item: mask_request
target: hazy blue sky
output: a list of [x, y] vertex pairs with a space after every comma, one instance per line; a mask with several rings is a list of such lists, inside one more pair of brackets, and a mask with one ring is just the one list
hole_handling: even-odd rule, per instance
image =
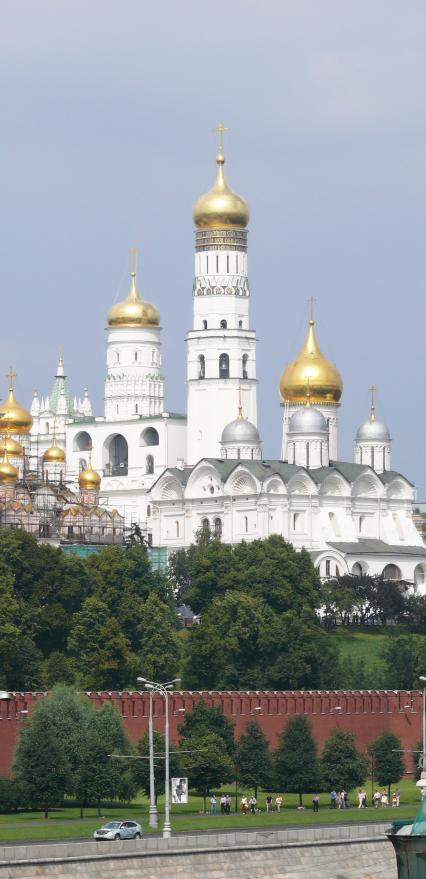
[[[193, 261], [192, 202], [213, 183], [215, 146], [211, 129], [221, 119], [232, 129], [226, 140], [228, 182], [250, 203], [249, 268], [252, 294], [251, 321], [258, 334], [259, 417], [265, 456], [279, 456], [281, 428], [278, 383], [283, 366], [294, 357], [304, 340], [308, 297], [317, 297], [317, 331], [322, 350], [339, 365], [344, 381], [340, 426], [340, 458], [352, 460], [356, 424], [368, 413], [368, 385], [378, 385], [378, 415], [388, 421], [394, 441], [391, 463], [419, 485], [419, 498], [426, 498], [424, 373], [425, 363], [426, 80], [426, 3], [422, 0], [214, 0], [168, 0], [72, 0], [2, 0], [0, 36], [1, 189], [0, 282], [1, 297], [0, 374], [12, 363], [17, 371], [17, 397], [28, 404], [35, 386], [43, 394], [49, 390], [59, 345], [64, 345], [66, 370], [77, 394], [87, 382], [97, 413], [101, 413], [105, 352], [105, 314], [115, 297], [127, 292], [128, 247], [135, 243], [140, 249], [139, 289], [160, 307], [162, 317], [167, 407], [175, 412], [185, 409], [185, 332], [191, 326]], [[1, 398], [7, 382], [1, 378]]]

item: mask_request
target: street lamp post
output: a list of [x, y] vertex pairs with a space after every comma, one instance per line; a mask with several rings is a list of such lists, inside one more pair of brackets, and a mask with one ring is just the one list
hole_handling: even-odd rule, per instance
[[[158, 814], [156, 802], [155, 791], [154, 760], [153, 735], [153, 690], [149, 689], [149, 724], [148, 729], [149, 751], [150, 788], [149, 824], [150, 827], [156, 829], [158, 826]], [[138, 677], [137, 680], [138, 683], [146, 683], [145, 679]]]
[[[426, 787], [426, 687], [423, 685], [422, 706], [422, 747], [421, 764], [422, 768], [420, 778], [417, 782], [416, 785], [422, 789], [422, 795], [423, 797]], [[419, 676], [419, 678], [422, 682], [426, 682], [426, 676]]]
[[[180, 677], [164, 684], [150, 681], [139, 676], [137, 679], [139, 683], [144, 683], [145, 688], [149, 691], [152, 705], [152, 695], [156, 693], [160, 694], [165, 700], [165, 817], [163, 827], [163, 837], [168, 839], [171, 835], [170, 812], [170, 757], [169, 734], [169, 695], [175, 683], [180, 682]], [[153, 742], [151, 738], [150, 745], [150, 783], [151, 781], [151, 764], [152, 770], [153, 790], [154, 788], [154, 763]]]

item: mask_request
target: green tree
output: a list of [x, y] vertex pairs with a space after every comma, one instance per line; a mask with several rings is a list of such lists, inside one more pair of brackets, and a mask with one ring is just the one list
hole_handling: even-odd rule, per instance
[[222, 739], [222, 747], [233, 761], [235, 753], [234, 725], [232, 721], [225, 717], [221, 708], [208, 706], [203, 700], [199, 700], [195, 705], [193, 709], [185, 714], [184, 721], [179, 728], [180, 735], [183, 741], [191, 740], [198, 737], [207, 735], [211, 733]]
[[0, 558], [0, 665], [2, 681], [1, 686], [10, 686], [9, 677], [9, 673], [13, 665], [21, 635], [20, 627], [17, 625], [18, 609], [19, 605], [14, 595], [12, 574]]
[[419, 657], [423, 648], [426, 661], [426, 639], [413, 635], [387, 635], [382, 652], [384, 668], [382, 685], [387, 688], [398, 689], [412, 689], [416, 682], [416, 674]]
[[213, 732], [200, 733], [200, 734], [185, 738], [181, 745], [185, 752], [181, 755], [184, 770], [188, 776], [188, 785], [203, 795], [204, 811], [206, 811], [206, 798], [211, 790], [219, 788], [225, 783], [232, 781], [235, 776], [235, 764], [224, 748], [224, 742], [221, 736]]
[[142, 620], [138, 628], [139, 643], [135, 659], [134, 677], [142, 673], [149, 679], [156, 681], [165, 681], [173, 679], [179, 671], [180, 649], [180, 640], [176, 630], [176, 619], [170, 607], [161, 600], [156, 593], [152, 592], [143, 604], [142, 611]]
[[79, 684], [85, 689], [109, 689], [120, 688], [125, 685], [129, 676], [128, 668], [129, 656], [129, 645], [116, 620], [112, 617], [106, 604], [94, 596], [85, 600], [80, 611], [75, 615], [67, 646], [77, 662]]
[[299, 805], [303, 804], [303, 793], [314, 792], [320, 787], [320, 774], [315, 742], [312, 735], [311, 726], [307, 718], [303, 715], [297, 715], [290, 719], [287, 725], [281, 733], [278, 740], [278, 745], [274, 755], [276, 781], [277, 787], [287, 791], [299, 794]]
[[[132, 760], [132, 770], [134, 779], [138, 789], [142, 789], [148, 798], [150, 794], [150, 780], [149, 759]], [[165, 761], [164, 756], [160, 756], [155, 759], [154, 763], [155, 785], [155, 797], [157, 802], [158, 794], [163, 795], [165, 787]], [[180, 777], [182, 774], [182, 763], [180, 755], [175, 753], [170, 753], [170, 778], [175, 777]], [[153, 729], [153, 738], [154, 754], [160, 755], [165, 755], [165, 737], [159, 732]], [[149, 757], [149, 740], [147, 731], [139, 740], [137, 746], [137, 755], [145, 758]]]
[[330, 790], [335, 789], [348, 791], [359, 785], [363, 784], [368, 772], [368, 762], [366, 756], [357, 750], [353, 733], [335, 729], [327, 740], [321, 758], [321, 770], [324, 784]]
[[44, 685], [47, 689], [51, 689], [55, 685], [59, 683], [71, 685], [75, 682], [76, 674], [75, 661], [59, 651], [53, 651], [43, 664], [43, 679]]
[[245, 731], [240, 737], [237, 744], [236, 762], [238, 773], [238, 779], [242, 784], [254, 788], [256, 799], [259, 785], [264, 789], [271, 787], [273, 775], [273, 762], [267, 738], [256, 721], [249, 721], [246, 726]]
[[369, 750], [374, 762], [374, 774], [380, 786], [388, 786], [388, 798], [390, 799], [390, 785], [399, 782], [405, 770], [402, 752], [402, 744], [400, 739], [396, 735], [389, 731], [385, 731], [370, 745]]
[[63, 743], [58, 737], [56, 728], [49, 721], [49, 714], [48, 697], [36, 703], [31, 717], [22, 726], [17, 748], [14, 770], [16, 779], [22, 792], [23, 800], [28, 808], [42, 808], [46, 819], [52, 806], [58, 805], [62, 802], [70, 782], [71, 772], [70, 766]]

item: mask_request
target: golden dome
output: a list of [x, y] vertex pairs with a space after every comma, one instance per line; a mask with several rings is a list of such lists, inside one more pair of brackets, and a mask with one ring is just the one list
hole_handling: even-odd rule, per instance
[[[0, 448], [4, 451], [11, 457], [22, 457], [24, 452], [22, 445], [15, 439], [7, 434], [1, 437]], [[2, 421], [0, 418], [0, 428]]]
[[43, 457], [43, 463], [60, 463], [65, 462], [66, 458], [65, 450], [58, 446], [55, 433], [54, 435], [51, 446], [44, 452]]
[[18, 478], [18, 471], [16, 467], [9, 462], [8, 457], [7, 451], [4, 451], [3, 455], [3, 459], [0, 463], [0, 484], [5, 484], [14, 485]]
[[216, 160], [218, 167], [216, 182], [210, 191], [200, 197], [196, 202], [193, 209], [193, 219], [196, 227], [200, 229], [232, 227], [242, 229], [246, 227], [249, 221], [249, 209], [245, 200], [230, 189], [224, 177], [223, 167], [225, 159], [220, 147]]
[[5, 430], [14, 433], [22, 434], [29, 433], [33, 423], [32, 415], [16, 401], [12, 383], [10, 383], [9, 390], [9, 396], [0, 406], [0, 430]]
[[310, 392], [310, 403], [337, 403], [340, 399], [343, 387], [342, 379], [338, 370], [321, 352], [314, 331], [314, 320], [310, 319], [309, 328], [306, 340], [299, 354], [285, 369], [280, 380], [280, 393], [284, 401], [306, 403], [307, 390]]
[[92, 467], [91, 459], [91, 455], [89, 455], [89, 461], [88, 465], [85, 469], [80, 472], [79, 477], [79, 486], [81, 490], [90, 490], [95, 491], [99, 489], [101, 482], [101, 477]]
[[159, 326], [160, 322], [160, 314], [158, 310], [154, 305], [143, 300], [139, 295], [136, 284], [136, 271], [131, 271], [131, 285], [129, 293], [126, 299], [111, 306], [109, 310], [107, 318], [109, 326], [126, 327], [142, 327]]

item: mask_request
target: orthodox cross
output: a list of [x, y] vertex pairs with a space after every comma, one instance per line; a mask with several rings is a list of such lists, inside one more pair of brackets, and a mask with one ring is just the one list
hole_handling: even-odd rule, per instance
[[308, 300], [309, 307], [310, 311], [310, 320], [313, 321], [314, 319], [314, 307], [316, 303], [316, 298], [312, 297], [311, 296]]
[[375, 385], [372, 385], [369, 389], [370, 395], [371, 393], [370, 415], [371, 420], [375, 420], [375, 396], [377, 389]]
[[13, 368], [11, 365], [9, 368], [8, 374], [7, 372], [6, 376], [9, 380], [9, 385], [11, 390], [13, 390], [13, 382], [16, 377], [16, 373], [13, 372]]
[[137, 263], [137, 252], [138, 252], [136, 247], [131, 247], [130, 250], [130, 265], [131, 273], [132, 275], [136, 275]]
[[218, 135], [218, 151], [221, 153], [223, 149], [223, 133], [228, 132], [229, 132], [229, 128], [225, 127], [223, 123], [218, 123], [220, 124], [213, 129], [213, 133], [217, 133]]

